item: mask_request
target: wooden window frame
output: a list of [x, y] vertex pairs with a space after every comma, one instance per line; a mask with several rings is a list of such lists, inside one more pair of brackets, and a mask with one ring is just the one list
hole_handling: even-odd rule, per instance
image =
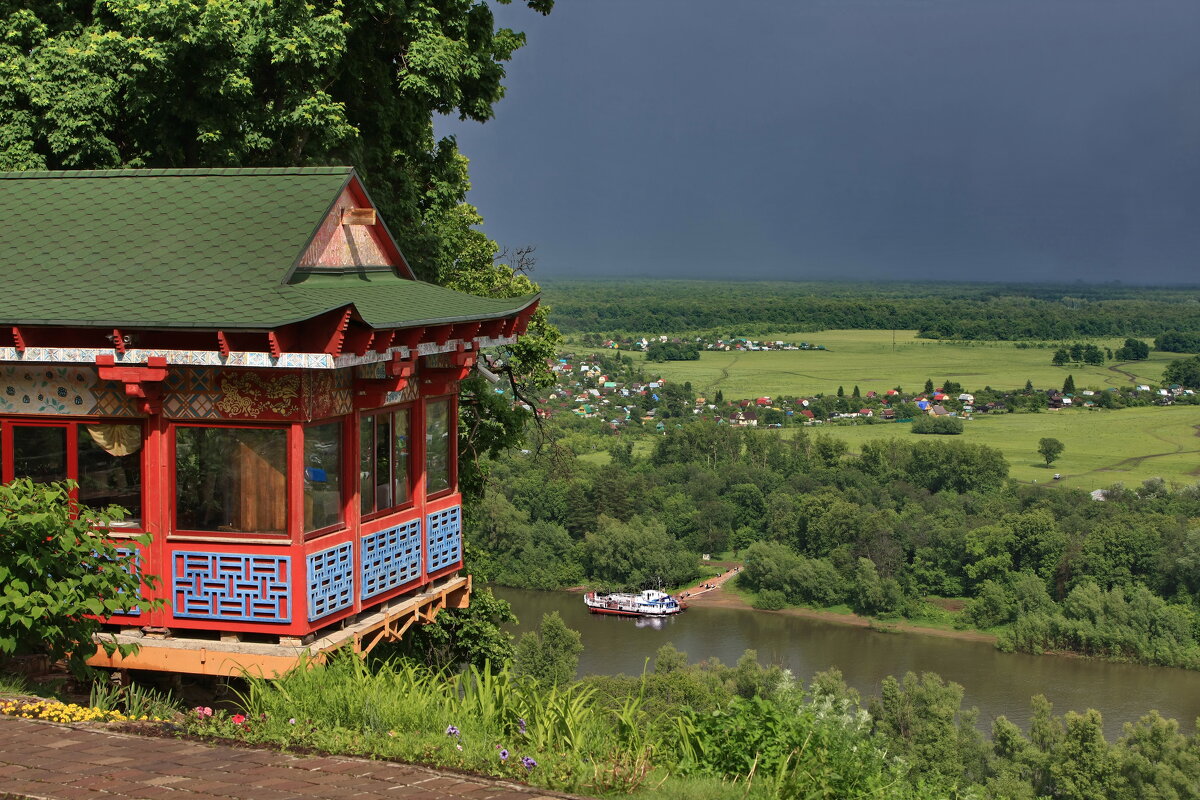
[[[421, 418], [422, 418], [422, 434], [421, 438], [422, 456], [421, 468], [426, 487], [425, 500], [429, 502], [455, 494], [458, 490], [458, 457], [459, 453], [458, 442], [458, 394], [449, 394], [423, 398]], [[428, 415], [427, 410], [430, 403], [447, 401], [448, 449], [448, 488], [432, 492], [427, 490], [428, 466], [427, 438], [428, 434]]]
[[[301, 506], [299, 523], [301, 537], [306, 542], [329, 534], [343, 531], [350, 527], [350, 499], [356, 495], [351, 489], [352, 483], [348, 478], [358, 479], [357, 464], [349, 457], [351, 449], [350, 441], [353, 431], [345, 415], [302, 423], [299, 427], [301, 440], [296, 444], [302, 459], [307, 441], [307, 430], [312, 427], [327, 425], [336, 423], [340, 425], [342, 438], [339, 467], [341, 480], [340, 489], [341, 521], [337, 523], [310, 531], [305, 530], [303, 506]], [[304, 477], [302, 472], [298, 477], [300, 484], [299, 498], [303, 504], [303, 485]], [[357, 446], [353, 450], [357, 456]], [[302, 460], [300, 467], [305, 468]]]
[[[416, 503], [416, 482], [414, 474], [414, 466], [417, 461], [414, 443], [418, 437], [413, 432], [418, 427], [417, 402], [405, 402], [359, 412], [357, 421], [359, 435], [355, 440], [357, 458], [354, 472], [358, 496], [360, 520], [365, 522], [412, 509]], [[383, 509], [375, 507], [369, 512], [364, 512], [361, 505], [362, 481], [358, 466], [361, 462], [362, 452], [362, 441], [361, 432], [365, 420], [385, 414], [392, 415], [400, 411], [407, 411], [409, 438], [408, 467], [406, 471], [407, 498], [402, 502], [393, 504]], [[394, 426], [393, 422], [391, 458], [394, 465], [396, 459]], [[372, 422], [372, 459], [375, 451], [376, 426]], [[422, 432], [422, 442], [424, 426], [420, 425]]]
[[67, 418], [9, 416], [0, 417], [0, 483], [9, 483], [15, 479], [14, 446], [12, 430], [17, 427], [55, 427], [66, 428], [66, 479], [75, 481], [77, 487], [70, 492], [74, 517], [77, 512], [79, 492], [79, 467], [78, 448], [79, 426], [102, 424], [122, 424], [137, 425], [141, 428], [142, 445], [138, 453], [140, 475], [141, 510], [140, 519], [137, 524], [122, 524], [115, 528], [109, 528], [107, 533], [116, 538], [137, 536], [147, 532], [146, 463], [148, 432], [145, 420], [140, 418], [73, 417]]
[[[296, 426], [288, 422], [259, 423], [251, 421], [201, 420], [173, 420], [168, 423], [167, 434], [168, 509], [164, 527], [168, 540], [184, 542], [240, 542], [250, 544], [291, 544], [295, 517], [292, 499], [292, 473], [293, 451], [302, 444], [294, 432]], [[202, 531], [176, 527], [178, 497], [177, 468], [177, 431], [181, 428], [199, 428], [281, 430], [285, 432], [284, 467], [285, 515], [283, 532], [279, 534], [260, 532]]]

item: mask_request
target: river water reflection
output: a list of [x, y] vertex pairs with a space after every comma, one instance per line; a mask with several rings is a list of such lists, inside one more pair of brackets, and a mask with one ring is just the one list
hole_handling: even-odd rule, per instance
[[993, 718], [1003, 715], [1028, 730], [1031, 695], [1042, 693], [1054, 704], [1055, 714], [1095, 707], [1103, 713], [1108, 738], [1119, 736], [1123, 722], [1133, 721], [1152, 708], [1176, 720], [1190, 733], [1200, 712], [1200, 672], [1120, 664], [1073, 658], [1000, 653], [991, 644], [919, 635], [882, 633], [838, 624], [736, 608], [697, 607], [669, 620], [642, 620], [594, 615], [587, 613], [580, 595], [493, 587], [496, 595], [510, 602], [521, 623], [513, 633], [537, 626], [543, 613], [558, 611], [568, 626], [581, 632], [585, 649], [580, 662], [580, 674], [640, 674], [647, 658], [652, 660], [657, 649], [668, 641], [687, 654], [692, 663], [714, 656], [732, 666], [746, 649], [756, 649], [761, 662], [782, 664], [805, 682], [816, 672], [837, 666], [851, 685], [867, 696], [877, 696], [883, 677], [930, 670], [965, 687], [964, 708], [979, 707], [981, 728], [989, 729]]

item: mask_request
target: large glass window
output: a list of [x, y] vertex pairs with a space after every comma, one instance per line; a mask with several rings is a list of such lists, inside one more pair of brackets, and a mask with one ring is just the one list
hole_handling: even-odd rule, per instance
[[19, 425], [12, 427], [14, 478], [27, 477], [38, 483], [48, 483], [67, 480], [67, 426], [27, 426]]
[[66, 422], [44, 425], [33, 425], [7, 421], [0, 424], [0, 437], [8, 437], [12, 444], [12, 461], [4, 464], [3, 481], [26, 476], [39, 484], [71, 479], [77, 483], [76, 498], [81, 505], [99, 509], [118, 505], [128, 512], [124, 520], [113, 523], [114, 527], [140, 527], [142, 520], [142, 461], [143, 428], [140, 423], [109, 423]]
[[426, 402], [426, 487], [428, 495], [449, 490], [453, 484], [453, 440], [453, 429], [451, 417], [450, 398], [445, 398]]
[[180, 426], [175, 428], [176, 501], [175, 530], [278, 534], [286, 532], [287, 507], [286, 452], [287, 431], [282, 429], [227, 428]]
[[343, 523], [341, 482], [342, 422], [332, 422], [326, 424], [310, 426], [304, 429], [304, 531], [309, 532], [337, 525]]
[[120, 506], [129, 512], [122, 524], [126, 526], [139, 526], [142, 518], [141, 454], [142, 446], [142, 428], [140, 424], [81, 424], [77, 429], [78, 500], [83, 505], [99, 509], [112, 505]]
[[362, 415], [360, 429], [360, 508], [364, 516], [384, 511], [407, 503], [410, 499], [409, 437], [410, 411], [406, 408]]

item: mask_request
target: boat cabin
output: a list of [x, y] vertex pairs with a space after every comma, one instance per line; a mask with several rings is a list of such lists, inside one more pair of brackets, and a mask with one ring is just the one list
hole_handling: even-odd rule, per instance
[[[118, 504], [130, 512], [110, 533], [137, 551], [137, 570], [160, 577], [149, 597], [165, 597], [165, 605], [107, 621], [143, 645], [126, 667], [235, 675], [258, 645], [303, 647], [344, 630], [393, 634], [445, 606], [466, 604], [470, 578], [462, 575], [462, 514], [457, 482], [457, 391], [484, 349], [512, 344], [528, 323], [538, 298], [483, 299], [417, 280], [353, 168], [323, 168], [81, 171], [0, 174], [0, 277], [0, 480], [76, 481], [78, 503], [96, 507]], [[101, 651], [93, 663], [115, 666]], [[145, 548], [129, 537], [149, 533]]]

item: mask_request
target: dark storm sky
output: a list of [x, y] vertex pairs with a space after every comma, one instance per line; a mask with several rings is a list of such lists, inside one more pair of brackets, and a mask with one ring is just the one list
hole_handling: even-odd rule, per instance
[[485, 216], [484, 230], [503, 245], [536, 244], [539, 276], [604, 276], [1042, 280], [1200, 283], [1200, 1], [1145, 0], [561, 0], [548, 18], [517, 3], [497, 10], [499, 20], [528, 34], [529, 42], [508, 66], [508, 94], [488, 124], [445, 124], [471, 161], [472, 201]]

